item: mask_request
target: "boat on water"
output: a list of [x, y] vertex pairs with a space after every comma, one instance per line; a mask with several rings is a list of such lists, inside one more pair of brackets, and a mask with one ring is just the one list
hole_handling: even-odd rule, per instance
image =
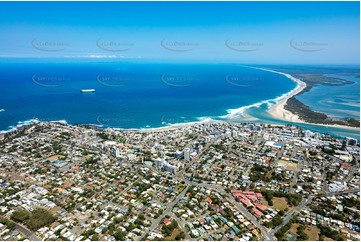
[[81, 92], [84, 93], [90, 93], [95, 92], [95, 89], [82, 89]]

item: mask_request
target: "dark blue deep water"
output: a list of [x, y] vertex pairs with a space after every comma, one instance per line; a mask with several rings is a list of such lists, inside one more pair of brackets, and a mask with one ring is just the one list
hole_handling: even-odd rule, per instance
[[[111, 62], [87, 63], [83, 62], [73, 63], [51, 63], [31, 62], [25, 63], [13, 62], [11, 63], [0, 63], [0, 130], [8, 130], [25, 121], [36, 119], [42, 121], [64, 120], [70, 124], [95, 124], [103, 127], [130, 128], [155, 128], [179, 123], [192, 122], [210, 119], [221, 120], [230, 110], [258, 103], [266, 100], [270, 103], [276, 98], [296, 87], [296, 83], [282, 75], [238, 65], [226, 64], [162, 64]], [[265, 116], [266, 105], [262, 105], [252, 109], [253, 115], [272, 123], [282, 122]], [[81, 93], [81, 89], [95, 89], [95, 93]], [[356, 132], [347, 131], [347, 136], [359, 136]], [[323, 132], [317, 128], [310, 127], [314, 130]]]

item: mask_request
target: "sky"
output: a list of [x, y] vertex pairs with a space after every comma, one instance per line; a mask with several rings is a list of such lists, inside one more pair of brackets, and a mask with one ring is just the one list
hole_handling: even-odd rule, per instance
[[33, 58], [92, 59], [148, 61], [214, 62], [261, 64], [359, 64], [360, 54], [360, 13], [359, 2], [0, 2], [0, 57]]

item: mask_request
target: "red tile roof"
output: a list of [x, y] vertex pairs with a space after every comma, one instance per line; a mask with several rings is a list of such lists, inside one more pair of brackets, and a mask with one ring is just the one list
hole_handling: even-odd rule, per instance
[[267, 206], [261, 204], [255, 203], [255, 206], [260, 210], [265, 211], [267, 208]]
[[250, 204], [250, 200], [246, 199], [240, 199], [241, 202], [247, 206], [251, 205]]
[[166, 226], [167, 225], [171, 223], [170, 219], [167, 218], [163, 220], [163, 222]]
[[258, 216], [262, 216], [264, 214], [258, 210], [259, 209], [253, 208], [252, 207], [252, 211]]

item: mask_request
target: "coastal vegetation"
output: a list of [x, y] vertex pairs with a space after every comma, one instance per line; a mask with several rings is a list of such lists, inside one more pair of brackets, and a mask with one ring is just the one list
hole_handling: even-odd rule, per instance
[[310, 91], [313, 87], [321, 85], [326, 86], [341, 86], [353, 84], [355, 82], [343, 79], [327, 76], [327, 74], [342, 73], [343, 76], [354, 76], [359, 77], [359, 70], [355, 69], [343, 68], [338, 68], [337, 71], [333, 68], [321, 67], [316, 67], [304, 69], [304, 67], [298, 66], [287, 66], [289, 67], [281, 66], [272, 66], [272, 69], [290, 74], [291, 75], [305, 83], [306, 83], [306, 87], [300, 92], [296, 95], [288, 99], [284, 108], [289, 111], [299, 116], [299, 118], [306, 122], [311, 123], [323, 124], [332, 125], [343, 125], [353, 127], [360, 127], [360, 120], [352, 118], [348, 118], [343, 120], [339, 120], [333, 119], [323, 113], [315, 111], [310, 109], [310, 107], [304, 104], [296, 98], [304, 93], [305, 93]]
[[313, 123], [317, 123], [335, 125], [333, 124], [340, 125], [344, 125], [354, 127], [360, 127], [360, 121], [352, 118], [351, 119], [343, 120], [334, 120], [327, 116], [326, 114], [318, 112], [312, 110], [306, 105], [301, 102], [294, 96], [289, 99], [288, 100], [285, 106], [285, 109], [297, 115], [303, 120], [306, 122]]

